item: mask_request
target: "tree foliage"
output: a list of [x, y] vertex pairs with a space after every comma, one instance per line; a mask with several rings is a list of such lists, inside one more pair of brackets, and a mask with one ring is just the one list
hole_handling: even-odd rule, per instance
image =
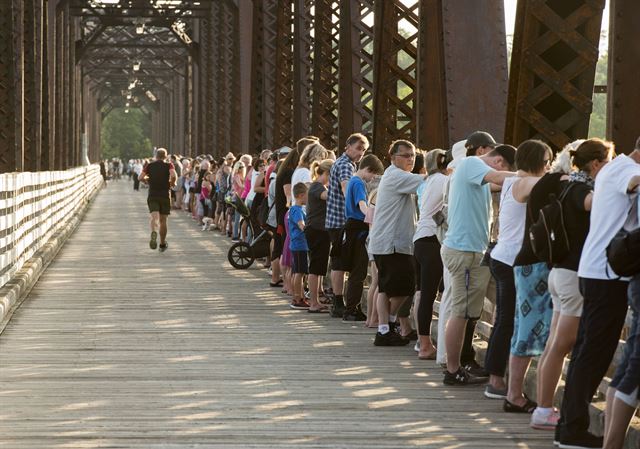
[[[604, 138], [606, 135], [606, 110], [607, 94], [593, 94], [592, 100], [593, 102], [593, 108], [590, 118], [589, 137], [595, 137]], [[607, 70], [608, 54], [606, 53], [601, 54], [596, 67], [595, 85], [607, 85]]]
[[103, 120], [101, 132], [101, 142], [102, 158], [108, 159], [117, 157], [123, 160], [138, 159], [149, 157], [152, 153], [152, 147], [150, 139], [150, 134], [151, 126], [150, 119], [139, 109], [133, 108], [127, 113], [121, 108], [114, 108], [108, 116]]

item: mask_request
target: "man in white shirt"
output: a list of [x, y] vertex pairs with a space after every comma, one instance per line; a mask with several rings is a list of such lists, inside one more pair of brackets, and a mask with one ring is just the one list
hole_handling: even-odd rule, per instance
[[580, 280], [580, 290], [584, 297], [584, 308], [577, 339], [567, 376], [561, 418], [556, 433], [556, 440], [561, 448], [602, 448], [603, 437], [597, 437], [588, 432], [589, 424], [589, 404], [608, 368], [616, 350], [627, 311], [627, 297], [628, 279], [617, 276], [608, 264], [606, 250], [608, 244], [625, 223], [630, 227], [637, 226], [637, 217], [630, 216], [630, 211], [637, 196], [640, 183], [640, 138], [631, 154], [617, 156], [600, 171], [595, 183], [589, 233], [582, 252], [578, 273]]

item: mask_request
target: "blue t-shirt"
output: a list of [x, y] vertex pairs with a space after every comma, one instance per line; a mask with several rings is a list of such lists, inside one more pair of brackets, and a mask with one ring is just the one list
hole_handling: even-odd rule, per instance
[[353, 219], [361, 221], [364, 221], [365, 217], [358, 205], [360, 201], [365, 201], [367, 204], [367, 195], [366, 186], [363, 180], [357, 176], [353, 176], [349, 181], [347, 185], [345, 201], [345, 215], [347, 219]]
[[487, 248], [489, 240], [489, 223], [491, 215], [491, 196], [489, 184], [484, 182], [484, 177], [492, 169], [478, 157], [472, 156], [462, 160], [454, 172], [450, 184], [448, 199], [448, 229], [443, 244], [449, 248], [461, 251], [483, 253]]
[[300, 220], [305, 221], [306, 215], [302, 207], [303, 206], [295, 205], [289, 209], [289, 218], [288, 216], [289, 224], [290, 242], [289, 249], [292, 251], [307, 251], [309, 250], [304, 232], [299, 228], [298, 223]]

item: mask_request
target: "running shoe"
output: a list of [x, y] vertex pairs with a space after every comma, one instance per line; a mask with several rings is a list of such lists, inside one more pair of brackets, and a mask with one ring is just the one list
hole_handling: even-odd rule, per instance
[[158, 249], [157, 248], [158, 244], [157, 243], [157, 239], [158, 235], [156, 231], [152, 231], [151, 233], [149, 245], [152, 250]]
[[166, 241], [164, 244], [160, 244], [159, 246], [159, 250], [160, 252], [164, 252], [166, 251], [168, 247], [168, 243]]
[[536, 409], [532, 415], [530, 422], [530, 427], [534, 429], [541, 430], [545, 430], [554, 431], [557, 425], [560, 418], [559, 412], [555, 410], [548, 414], [540, 413]]

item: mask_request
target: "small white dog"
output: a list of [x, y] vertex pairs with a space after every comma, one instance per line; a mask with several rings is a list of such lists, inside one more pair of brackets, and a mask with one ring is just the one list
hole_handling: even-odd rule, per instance
[[213, 218], [207, 217], [203, 217], [202, 220], [203, 224], [202, 231], [205, 231], [212, 230], [213, 226]]

